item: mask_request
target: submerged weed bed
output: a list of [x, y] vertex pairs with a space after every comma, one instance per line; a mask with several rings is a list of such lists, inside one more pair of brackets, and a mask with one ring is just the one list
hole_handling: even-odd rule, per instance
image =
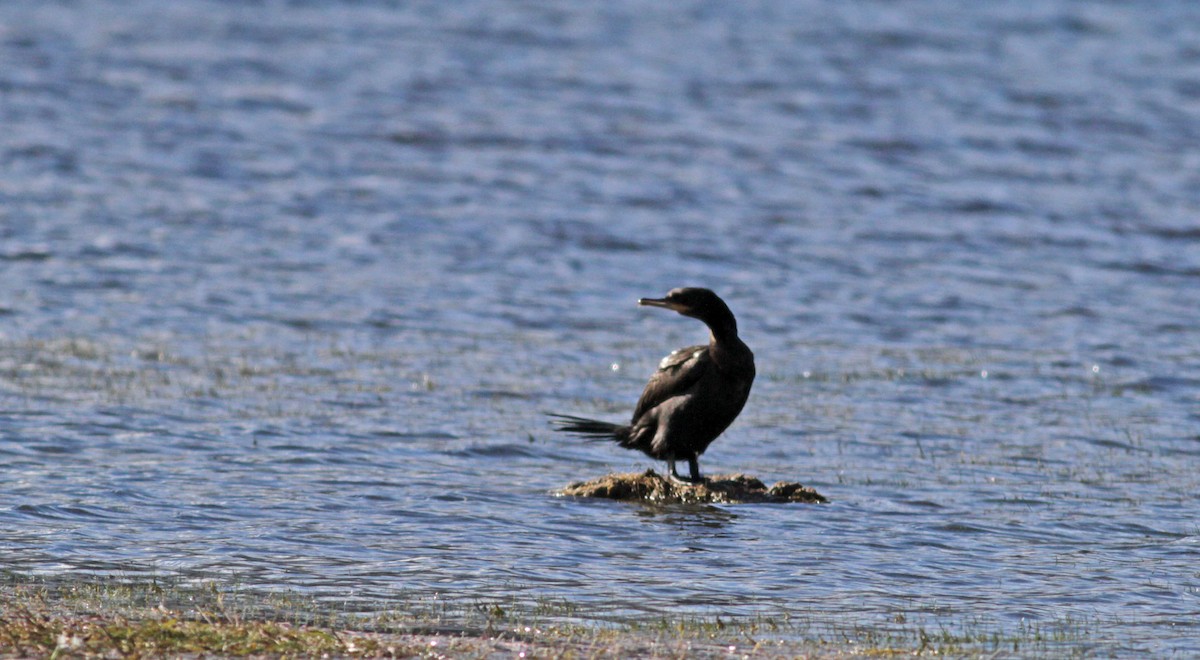
[[378, 611], [347, 610], [292, 593], [260, 593], [218, 583], [126, 582], [95, 578], [72, 581], [45, 581], [10, 575], [0, 589], [0, 655], [54, 657], [157, 657], [171, 655], [369, 657], [549, 657], [576, 658], [619, 657], [890, 657], [909, 655], [964, 657], [1091, 655], [1095, 650], [1092, 625], [1069, 621], [1057, 626], [1024, 627], [1016, 634], [1002, 634], [980, 623], [932, 630], [909, 624], [898, 614], [893, 625], [873, 626], [840, 623], [815, 614], [810, 617], [643, 617], [613, 620], [584, 619], [571, 603], [546, 601], [527, 606], [496, 602], [450, 602], [424, 597], [399, 597], [393, 602], [380, 602]]

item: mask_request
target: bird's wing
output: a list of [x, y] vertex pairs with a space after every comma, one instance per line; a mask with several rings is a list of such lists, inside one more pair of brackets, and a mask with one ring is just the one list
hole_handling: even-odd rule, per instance
[[684, 394], [697, 382], [710, 367], [711, 361], [707, 346], [697, 345], [676, 350], [661, 361], [658, 369], [650, 378], [638, 402], [632, 419], [635, 424], [645, 413], [672, 397]]

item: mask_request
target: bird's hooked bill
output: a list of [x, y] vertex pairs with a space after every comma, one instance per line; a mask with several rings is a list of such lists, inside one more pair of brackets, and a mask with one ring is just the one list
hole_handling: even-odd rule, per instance
[[638, 301], [638, 305], [643, 306], [648, 306], [659, 307], [669, 309], [676, 311], [680, 310], [680, 305], [666, 299], [640, 298]]

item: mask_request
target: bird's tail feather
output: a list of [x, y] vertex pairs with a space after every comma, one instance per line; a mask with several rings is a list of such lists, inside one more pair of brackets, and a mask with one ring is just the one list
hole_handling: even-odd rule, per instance
[[575, 416], [549, 413], [550, 417], [555, 418], [556, 430], [595, 440], [614, 440], [623, 444], [628, 440], [630, 430], [629, 426]]

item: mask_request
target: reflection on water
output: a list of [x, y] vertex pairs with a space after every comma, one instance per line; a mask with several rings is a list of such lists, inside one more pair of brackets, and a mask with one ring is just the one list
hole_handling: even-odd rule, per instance
[[685, 538], [693, 534], [702, 534], [715, 539], [735, 537], [722, 533], [723, 529], [736, 523], [738, 517], [733, 507], [722, 507], [714, 505], [658, 505], [647, 503], [636, 503], [634, 513], [638, 518], [661, 525]]
[[[29, 574], [205, 575], [364, 605], [414, 591], [454, 598], [561, 598], [605, 614], [827, 614], [855, 625], [904, 621], [936, 629], [976, 620], [1009, 632], [1028, 622], [1097, 621], [1097, 639], [1128, 652], [1197, 653], [1197, 476], [1200, 362], [1196, 154], [1200, 52], [1196, 8], [1050, 2], [1035, 6], [929, 3], [660, 4], [629, 0], [595, 8], [482, 3], [380, 5], [4, 3], [0, 14], [0, 324], [0, 537], [6, 570]], [[579, 478], [647, 468], [644, 456], [552, 435], [542, 410], [624, 418], [661, 355], [704, 338], [696, 324], [640, 313], [633, 301], [682, 285], [709, 285], [732, 303], [761, 371], [744, 415], [704, 456], [711, 469], [811, 484], [833, 501], [823, 506], [648, 507], [553, 498], [551, 491]]]

